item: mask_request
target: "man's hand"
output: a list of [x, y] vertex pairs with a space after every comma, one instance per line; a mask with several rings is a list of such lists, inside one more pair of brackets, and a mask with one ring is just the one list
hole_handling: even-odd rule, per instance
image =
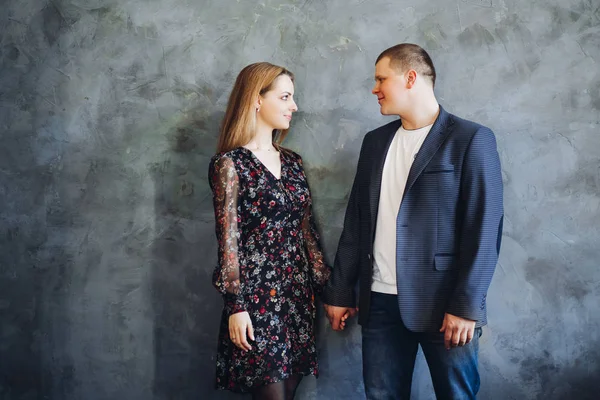
[[247, 342], [247, 337], [253, 341], [255, 340], [253, 330], [252, 322], [248, 312], [244, 311], [233, 314], [229, 317], [229, 332], [230, 340], [238, 347], [243, 350], [248, 351], [252, 349], [251, 345]]
[[440, 332], [445, 332], [444, 339], [444, 343], [447, 350], [448, 350], [452, 347], [462, 346], [471, 342], [474, 332], [476, 322], [472, 320], [461, 318], [448, 313], [446, 312]]
[[342, 331], [345, 327], [345, 322], [349, 317], [353, 317], [357, 313], [358, 309], [357, 308], [332, 306], [324, 303], [325, 310], [333, 330], [338, 331]]

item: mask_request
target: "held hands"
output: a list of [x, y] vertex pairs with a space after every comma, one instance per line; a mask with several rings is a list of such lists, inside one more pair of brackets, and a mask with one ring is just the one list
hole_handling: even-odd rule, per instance
[[349, 318], [355, 316], [359, 308], [345, 307], [341, 307], [324, 304], [325, 310], [330, 323], [333, 330], [338, 331], [342, 331], [345, 327], [345, 321]]
[[247, 336], [251, 341], [255, 341], [252, 323], [248, 312], [244, 311], [233, 314], [229, 317], [229, 323], [228, 321], [230, 339], [236, 346], [243, 350], [248, 351], [252, 349], [247, 340]]
[[446, 312], [440, 332], [445, 332], [444, 339], [444, 343], [447, 350], [448, 350], [452, 347], [462, 346], [471, 342], [474, 332], [476, 322], [472, 320], [461, 318], [448, 313]]

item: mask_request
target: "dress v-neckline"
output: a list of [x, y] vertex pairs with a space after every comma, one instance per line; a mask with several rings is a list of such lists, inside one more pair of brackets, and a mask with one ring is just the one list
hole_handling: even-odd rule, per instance
[[245, 150], [250, 153], [251, 156], [256, 162], [258, 164], [269, 174], [277, 181], [281, 181], [283, 174], [284, 165], [282, 153], [281, 149], [279, 152], [280, 170], [279, 177], [276, 176], [259, 158], [253, 151], [243, 146], [241, 148]]

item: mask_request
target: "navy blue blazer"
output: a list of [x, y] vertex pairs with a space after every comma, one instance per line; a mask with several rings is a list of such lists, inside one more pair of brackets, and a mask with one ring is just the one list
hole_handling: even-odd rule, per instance
[[[440, 105], [440, 112], [411, 167], [396, 222], [396, 259], [398, 303], [402, 319], [406, 327], [415, 332], [437, 332], [441, 327], [445, 312], [475, 321], [478, 327], [487, 324], [486, 296], [496, 265], [500, 248], [503, 219], [503, 188], [500, 162], [493, 131], [483, 126], [457, 117], [447, 112]], [[373, 269], [372, 254], [384, 162], [391, 142], [402, 121], [397, 120], [368, 133], [364, 138], [331, 277], [323, 293], [322, 300], [328, 305], [356, 307], [356, 287], [358, 282], [359, 324], [368, 322]]]

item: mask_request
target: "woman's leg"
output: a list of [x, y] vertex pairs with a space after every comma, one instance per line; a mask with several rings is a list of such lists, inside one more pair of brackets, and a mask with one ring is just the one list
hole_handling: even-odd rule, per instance
[[252, 391], [252, 400], [286, 400], [285, 394], [286, 390], [285, 386], [284, 381], [281, 381], [261, 386], [257, 388]]
[[293, 400], [295, 395], [296, 390], [299, 385], [301, 381], [303, 376], [301, 375], [293, 375], [284, 381], [285, 391], [285, 400]]

